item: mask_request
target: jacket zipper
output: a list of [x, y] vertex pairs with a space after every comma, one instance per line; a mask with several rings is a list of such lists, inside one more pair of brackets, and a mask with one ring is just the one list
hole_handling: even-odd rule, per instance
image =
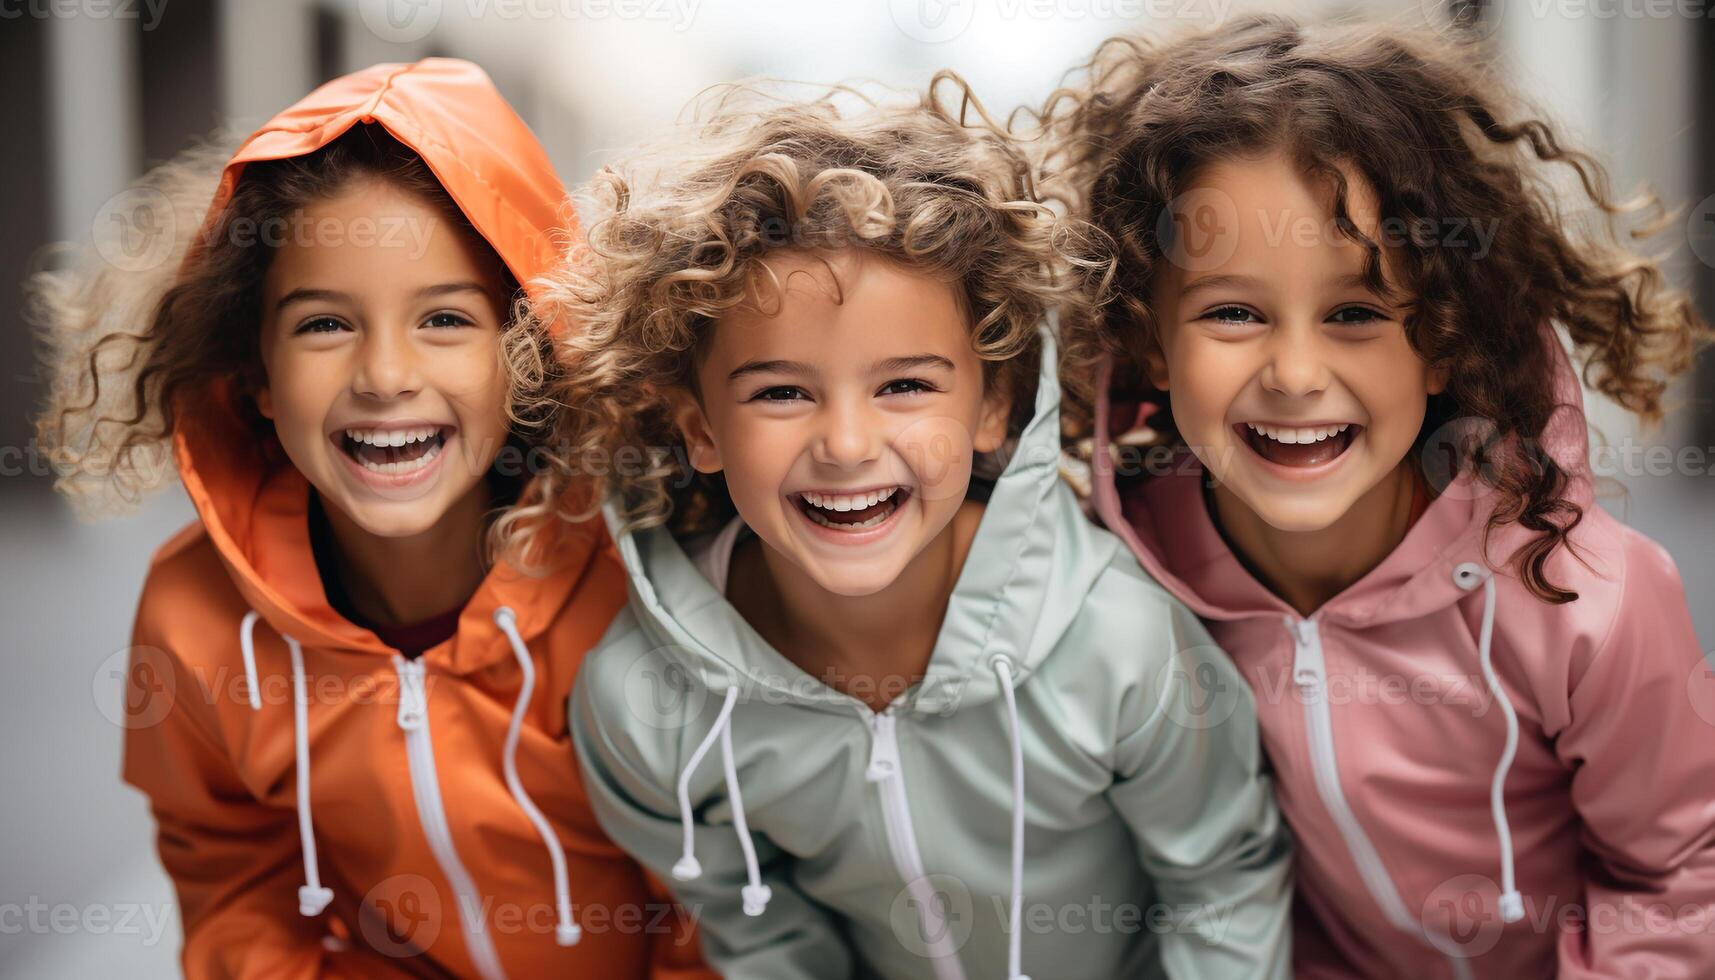
[[[1400, 930], [1435, 944], [1419, 921], [1409, 913], [1383, 864], [1379, 852], [1358, 821], [1344, 793], [1340, 781], [1332, 729], [1331, 712], [1326, 693], [1326, 671], [1318, 622], [1314, 617], [1287, 621], [1294, 643], [1293, 675], [1296, 686], [1301, 689], [1313, 775], [1320, 796], [1342, 837], [1366, 887], [1386, 917]], [[1469, 964], [1463, 959], [1438, 950], [1448, 957], [1456, 977], [1470, 977]]]
[[896, 733], [896, 717], [891, 710], [869, 716], [873, 745], [865, 778], [878, 786], [882, 801], [886, 836], [895, 866], [917, 907], [921, 934], [926, 940], [937, 980], [964, 980], [964, 973], [952, 944], [943, 904], [927, 877], [915, 837]]
[[400, 684], [400, 703], [396, 722], [405, 735], [409, 773], [421, 828], [440, 869], [454, 890], [462, 930], [468, 951], [479, 974], [487, 980], [504, 980], [505, 974], [492, 938], [481, 921], [483, 900], [454, 846], [439, 787], [426, 703], [425, 668], [421, 662], [394, 657]]

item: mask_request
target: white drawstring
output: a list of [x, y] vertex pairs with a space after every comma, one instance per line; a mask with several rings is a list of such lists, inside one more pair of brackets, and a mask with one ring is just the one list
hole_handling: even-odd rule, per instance
[[748, 827], [734, 761], [730, 729], [731, 718], [739, 692], [735, 685], [727, 689], [723, 704], [713, 726], [699, 744], [679, 776], [677, 790], [683, 833], [683, 853], [672, 869], [673, 878], [680, 881], [694, 880], [701, 875], [702, 869], [694, 854], [694, 818], [689, 797], [689, 783], [696, 769], [718, 738], [721, 745], [724, 774], [733, 812], [734, 827], [740, 842], [749, 883], [741, 891], [743, 911], [748, 916], [763, 915], [772, 890], [761, 882], [760, 868]]
[[[296, 806], [306, 882], [298, 891], [300, 913], [305, 916], [318, 916], [333, 899], [332, 890], [322, 885], [319, 876], [316, 844], [311, 816], [310, 782], [311, 778], [307, 712], [308, 702], [301, 645], [294, 638], [281, 634], [289, 649], [293, 676], [294, 741], [296, 765]], [[255, 659], [253, 633], [259, 615], [251, 610], [241, 622], [240, 641], [252, 710], [260, 710], [261, 704]]]
[[522, 679], [503, 749], [503, 770], [505, 781], [515, 801], [531, 821], [548, 850], [552, 865], [558, 914], [555, 936], [559, 946], [574, 946], [582, 936], [573, 918], [566, 861], [562, 845], [550, 824], [524, 788], [517, 771], [516, 756], [524, 715], [530, 703], [535, 682], [535, 669], [529, 650], [517, 630], [515, 613], [503, 605], [492, 614], [496, 624], [506, 637], [522, 672]]
[[1501, 849], [1502, 877], [1499, 909], [1504, 922], [1517, 922], [1524, 916], [1522, 897], [1516, 886], [1512, 840], [1504, 799], [1504, 783], [1515, 756], [1519, 739], [1519, 727], [1516, 712], [1500, 682], [1492, 664], [1491, 644], [1496, 608], [1496, 588], [1491, 571], [1473, 562], [1463, 562], [1453, 570], [1455, 584], [1468, 591], [1481, 583], [1485, 588], [1483, 613], [1479, 639], [1480, 666], [1490, 690], [1501, 707], [1506, 723], [1506, 742], [1492, 778], [1490, 799], [1492, 815]]
[[997, 676], [1007, 707], [1011, 740], [1013, 797], [1012, 804], [1011, 875], [1012, 884], [1010, 897], [1008, 967], [1009, 980], [1031, 980], [1021, 972], [1021, 925], [1025, 819], [1024, 806], [1024, 771], [1021, 732], [1013, 683], [1011, 661], [1003, 655], [991, 657], [991, 667]]

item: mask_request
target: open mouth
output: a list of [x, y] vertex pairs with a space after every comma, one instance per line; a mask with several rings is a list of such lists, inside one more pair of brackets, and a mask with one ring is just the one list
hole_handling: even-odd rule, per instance
[[885, 523], [910, 496], [909, 489], [898, 486], [860, 493], [847, 494], [806, 491], [793, 494], [793, 499], [811, 522], [836, 531], [853, 532], [867, 530]]
[[1340, 423], [1320, 426], [1294, 427], [1252, 422], [1235, 425], [1234, 429], [1251, 449], [1264, 459], [1281, 466], [1300, 468], [1309, 468], [1332, 462], [1344, 454], [1363, 430], [1363, 426], [1351, 423]]
[[425, 426], [390, 430], [370, 429], [345, 429], [335, 438], [343, 451], [360, 466], [373, 473], [392, 476], [406, 475], [428, 467], [440, 454], [453, 430], [450, 426]]

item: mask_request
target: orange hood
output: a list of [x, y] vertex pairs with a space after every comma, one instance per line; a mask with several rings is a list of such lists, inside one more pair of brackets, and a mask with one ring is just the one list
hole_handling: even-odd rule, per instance
[[[244, 141], [224, 169], [206, 221], [211, 227], [251, 162], [292, 158], [315, 152], [359, 124], [376, 123], [422, 158], [475, 229], [497, 253], [519, 283], [527, 284], [549, 268], [575, 233], [575, 214], [544, 150], [479, 67], [465, 61], [435, 57], [412, 64], [381, 64], [327, 83], [275, 117]], [[328, 605], [307, 536], [308, 483], [288, 462], [264, 463], [283, 454], [257, 452], [254, 433], [231, 407], [227, 392], [211, 389], [189, 399], [179, 414], [174, 444], [179, 476], [242, 596], [277, 630], [314, 646], [392, 656], [370, 631], [349, 623]], [[601, 539], [596, 529], [563, 528], [552, 552], [564, 573], [538, 578], [497, 566], [467, 606], [451, 650], [431, 653], [449, 669], [461, 674], [510, 656], [506, 641], [494, 629], [466, 630], [465, 620], [491, 625], [493, 612], [504, 604], [517, 612], [520, 632], [527, 639], [544, 629], [568, 596], [574, 580]]]

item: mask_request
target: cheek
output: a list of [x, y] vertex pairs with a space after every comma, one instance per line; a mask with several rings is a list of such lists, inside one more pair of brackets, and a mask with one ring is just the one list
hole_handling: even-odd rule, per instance
[[754, 499], [777, 496], [806, 440], [801, 421], [789, 418], [766, 418], [753, 413], [735, 412], [729, 416], [715, 415], [709, 419], [711, 434], [720, 453], [724, 473], [729, 489], [737, 498]]
[[1175, 422], [1182, 435], [1224, 429], [1228, 410], [1255, 372], [1245, 361], [1243, 350], [1235, 345], [1185, 344], [1169, 364], [1172, 385], [1168, 391]]
[[342, 388], [340, 372], [329, 359], [319, 359], [302, 355], [278, 355], [270, 358], [267, 376], [267, 383], [275, 427], [282, 441], [290, 443], [300, 441], [310, 435], [319, 436], [322, 424]]
[[894, 451], [890, 456], [901, 471], [891, 474], [892, 482], [916, 487], [920, 497], [926, 501], [962, 500], [968, 488], [974, 450], [973, 435], [978, 416], [974, 414], [966, 420], [940, 414], [917, 418], [904, 423], [892, 436], [890, 443]]

